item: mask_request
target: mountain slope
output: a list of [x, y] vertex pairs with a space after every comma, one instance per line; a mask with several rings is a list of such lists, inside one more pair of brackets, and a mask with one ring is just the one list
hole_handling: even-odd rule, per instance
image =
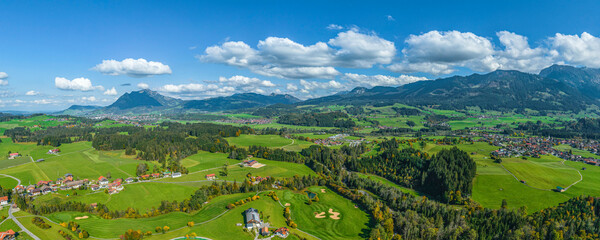
[[106, 109], [116, 109], [120, 110], [136, 108], [142, 107], [143, 108], [166, 107], [174, 107], [182, 103], [182, 100], [168, 97], [162, 95], [157, 92], [146, 89], [138, 91], [136, 91], [124, 94], [120, 97], [112, 104], [106, 107]]
[[462, 109], [467, 106], [478, 106], [485, 109], [500, 109], [527, 108], [541, 110], [579, 110], [585, 108], [586, 104], [594, 104], [597, 100], [583, 94], [571, 84], [563, 80], [542, 77], [538, 75], [519, 72], [498, 70], [487, 74], [474, 74], [467, 76], [457, 76], [428, 81], [422, 81], [404, 85], [396, 88], [375, 87], [371, 89], [357, 88], [347, 93], [329, 96], [305, 101], [301, 104], [338, 104], [391, 103], [395, 102], [418, 105], [437, 105], [442, 108], [457, 109]]
[[251, 108], [271, 105], [276, 104], [292, 104], [300, 101], [300, 100], [290, 95], [284, 94], [286, 95], [278, 94], [264, 95], [253, 93], [243, 93], [239, 94], [235, 94], [227, 97], [220, 97], [201, 100], [191, 100], [184, 103], [183, 108], [186, 109], [194, 109], [204, 111], [213, 111], [234, 110], [246, 108]]
[[539, 75], [546, 78], [551, 78], [567, 82], [572, 86], [578, 89], [583, 94], [590, 97], [596, 98], [600, 98], [600, 69], [588, 68], [578, 68], [570, 66], [560, 65], [554, 65], [542, 70]]
[[101, 106], [85, 105], [73, 105], [68, 108], [62, 111], [56, 113], [54, 114], [63, 115], [80, 115], [95, 111], [96, 110], [102, 108]]

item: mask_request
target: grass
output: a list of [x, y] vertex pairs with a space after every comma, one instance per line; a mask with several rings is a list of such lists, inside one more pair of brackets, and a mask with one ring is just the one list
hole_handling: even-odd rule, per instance
[[[296, 193], [289, 191], [277, 192], [282, 204], [290, 203], [292, 219], [298, 224], [298, 228], [323, 239], [365, 239], [367, 235], [369, 218], [368, 214], [355, 207], [351, 201], [342, 197], [325, 187], [310, 187], [309, 190], [317, 194], [319, 201], [309, 205], [305, 204], [308, 200], [308, 196], [303, 193]], [[340, 212], [340, 219], [336, 220], [329, 217], [328, 209], [332, 208], [334, 212]], [[314, 212], [326, 212], [326, 218], [316, 219]], [[325, 189], [325, 193], [321, 193], [321, 189]]]
[[[87, 230], [92, 236], [102, 238], [114, 238], [130, 229], [154, 232], [154, 229], [158, 226], [169, 226], [172, 230], [186, 226], [187, 222], [192, 221], [196, 223], [204, 222], [217, 216], [226, 210], [225, 206], [230, 203], [254, 194], [249, 192], [246, 194], [237, 194], [220, 196], [211, 200], [210, 203], [197, 212], [192, 214], [177, 212], [161, 215], [156, 217], [135, 219], [124, 219], [126, 218], [106, 220], [94, 215], [84, 213], [72, 212], [65, 212], [55, 213], [48, 216], [52, 220], [58, 222], [63, 222], [74, 221], [80, 224], [82, 228]], [[75, 217], [89, 216], [88, 219], [75, 220]]]
[[241, 135], [238, 137], [234, 137], [226, 138], [230, 145], [241, 146], [245, 147], [253, 145], [267, 147], [272, 147], [276, 148], [281, 147], [288, 145], [292, 143], [292, 139], [288, 139], [277, 135]]
[[158, 207], [163, 200], [175, 201], [180, 201], [189, 198], [195, 191], [196, 187], [182, 185], [156, 182], [143, 182], [145, 183], [130, 184], [124, 185], [125, 189], [117, 194], [109, 195], [101, 191], [94, 192], [88, 191], [84, 191], [78, 192], [78, 195], [72, 195], [73, 191], [68, 191], [40, 196], [35, 200], [38, 205], [71, 201], [90, 203], [102, 203], [107, 205], [110, 210], [124, 210], [130, 207], [138, 210], [143, 213]]
[[528, 160], [524, 160], [517, 158], [511, 158], [503, 159], [502, 165], [510, 171], [521, 180], [526, 181], [528, 185], [539, 188], [546, 189], [553, 189], [559, 186], [565, 187], [579, 180], [580, 176], [575, 169], [566, 166], [560, 163], [562, 160], [552, 156], [545, 156], [540, 159], [531, 158]]
[[597, 155], [584, 150], [579, 149], [571, 147], [571, 146], [566, 144], [563, 144], [556, 146], [553, 148], [563, 151], [567, 151], [571, 150], [573, 154], [583, 156], [581, 157], [589, 158], [587, 157], [594, 158], [600, 158], [600, 156]]
[[[239, 165], [230, 165], [228, 169], [228, 176], [218, 176], [221, 169], [217, 169], [189, 174], [178, 178], [159, 180], [157, 181], [172, 182], [187, 182], [202, 181], [198, 184], [209, 184], [213, 181], [205, 181], [205, 175], [215, 173], [217, 176], [217, 180], [222, 180], [242, 182], [246, 179], [246, 175], [250, 172], [253, 176], [290, 177], [296, 175], [302, 176], [305, 175], [314, 175], [315, 173], [309, 168], [306, 165], [287, 162], [272, 161], [258, 158], [253, 158], [259, 162], [266, 165], [260, 168], [243, 167]], [[229, 160], [238, 163], [241, 161], [233, 160]]]
[[34, 183], [41, 180], [55, 180], [67, 173], [73, 174], [76, 178], [83, 179], [95, 179], [101, 176], [105, 176], [110, 172], [112, 179], [130, 177], [135, 175], [137, 165], [143, 162], [148, 163], [151, 169], [155, 163], [151, 162], [137, 160], [130, 156], [124, 155], [124, 151], [98, 151], [93, 149], [90, 142], [75, 142], [77, 143], [65, 144], [60, 147], [61, 153], [57, 155], [46, 154], [47, 150], [52, 147], [40, 147], [33, 145], [34, 150], [30, 152], [35, 159], [44, 158], [45, 162], [35, 163], [28, 163], [14, 167], [0, 170], [0, 173], [8, 174], [16, 177], [22, 180], [24, 184]]

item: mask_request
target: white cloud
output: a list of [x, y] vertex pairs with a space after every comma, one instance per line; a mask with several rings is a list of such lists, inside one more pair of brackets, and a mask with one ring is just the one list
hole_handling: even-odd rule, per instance
[[263, 41], [259, 41], [258, 48], [260, 49], [260, 53], [264, 61], [272, 62], [284, 67], [305, 66], [321, 66], [330, 64], [333, 58], [333, 50], [326, 43], [318, 42], [314, 45], [306, 46], [295, 42], [287, 38], [269, 37]]
[[43, 104], [43, 105], [55, 103], [55, 101], [47, 99], [39, 99], [37, 100], [33, 100], [32, 103], [37, 104]]
[[69, 80], [65, 78], [60, 77], [56, 77], [55, 80], [55, 85], [58, 89], [65, 90], [74, 90], [85, 91], [100, 90], [104, 90], [105, 89], [101, 86], [93, 86], [90, 80], [86, 78], [76, 78], [72, 80]]
[[484, 72], [493, 71], [497, 69], [516, 70], [533, 73], [537, 73], [543, 68], [547, 67], [556, 62], [557, 55], [556, 51], [542, 47], [531, 48], [526, 37], [507, 31], [501, 31], [496, 34], [503, 48], [495, 48], [489, 39], [467, 32], [449, 31], [445, 32], [431, 31], [421, 35], [411, 35], [404, 41], [407, 45], [402, 51], [404, 55], [403, 61], [389, 65], [387, 69], [396, 72], [407, 73], [422, 72], [436, 75], [449, 74], [455, 71], [457, 67], [464, 67], [475, 71]]
[[343, 28], [342, 26], [335, 24], [329, 24], [326, 28], [330, 30], [342, 30]]
[[253, 78], [237, 75], [229, 78], [221, 77], [219, 78], [219, 82], [227, 84], [231, 86], [252, 87], [274, 87], [277, 86], [270, 81], [266, 80], [261, 80], [257, 78]]
[[82, 97], [81, 100], [87, 102], [93, 102], [97, 101], [96, 97], [92, 96], [88, 96], [90, 97]]
[[0, 72], [0, 79], [4, 79], [8, 78], [8, 74], [4, 72]]
[[354, 85], [371, 87], [380, 86], [397, 86], [419, 81], [428, 80], [424, 77], [420, 77], [405, 75], [401, 75], [397, 77], [388, 76], [382, 75], [370, 75], [372, 76], [350, 73], [346, 73], [343, 78], [344, 79], [350, 81]]
[[334, 80], [328, 81], [329, 82], [308, 81], [304, 80], [300, 80], [300, 84], [303, 88], [302, 91], [304, 93], [308, 93], [309, 91], [318, 90], [323, 90], [338, 89], [347, 88], [344, 85]]
[[359, 33], [357, 29], [352, 29], [348, 31], [339, 33], [336, 38], [330, 39], [327, 43], [321, 42], [306, 46], [286, 38], [269, 37], [259, 42], [256, 49], [241, 41], [236, 42], [232, 41], [218, 46], [207, 47], [204, 55], [198, 56], [199, 59], [205, 62], [220, 63], [232, 66], [247, 68], [253, 72], [267, 76], [290, 79], [317, 78], [330, 79], [340, 74], [334, 67], [369, 68], [376, 64], [387, 64], [391, 62], [396, 52], [394, 43], [379, 37], [374, 34]]
[[159, 90], [159, 91], [171, 93], [186, 93], [199, 92], [218, 89], [218, 86], [214, 84], [209, 84], [207, 85], [194, 83], [191, 83], [187, 84], [178, 84], [180, 85], [169, 84], [162, 86]]
[[258, 54], [257, 50], [253, 49], [248, 45], [241, 41], [233, 42], [235, 41], [229, 41], [231, 42], [226, 42], [220, 46], [213, 46], [206, 48], [205, 55], [197, 57], [201, 60], [208, 62], [219, 63], [223, 63], [229, 65], [241, 67], [246, 67], [257, 64], [261, 63], [261, 58]]
[[390, 15], [387, 15], [386, 18], [388, 21], [395, 21], [394, 17]]
[[589, 67], [600, 68], [600, 38], [594, 36], [584, 31], [581, 36], [575, 35], [566, 35], [558, 33], [555, 36], [550, 38], [552, 48], [559, 54], [561, 59], [571, 64], [578, 65], [584, 65]]
[[340, 74], [335, 68], [331, 67], [293, 67], [289, 68], [273, 67], [263, 67], [259, 68], [256, 68], [252, 71], [262, 75], [280, 78], [293, 79], [319, 78], [324, 79], [332, 79], [336, 76]]
[[494, 52], [491, 42], [487, 39], [476, 35], [470, 32], [447, 31], [447, 32], [431, 31], [421, 35], [410, 35], [406, 41], [407, 47], [402, 51], [407, 58], [413, 61], [448, 63], [455, 63], [473, 59], [480, 58], [490, 55]]
[[137, 86], [138, 88], [143, 89], [149, 89], [149, 85], [145, 83], [141, 82], [143, 83], [138, 83]]
[[294, 84], [288, 83], [286, 87], [287, 90], [294, 92], [298, 90], [298, 86]]
[[364, 34], [351, 30], [352, 31], [342, 32], [335, 38], [328, 41], [329, 45], [341, 48], [336, 53], [335, 63], [339, 66], [357, 68], [370, 68], [375, 64], [390, 64], [396, 53], [395, 43], [388, 41], [373, 34]]
[[115, 88], [115, 87], [110, 88], [112, 89], [108, 89], [102, 94], [107, 95], [114, 96], [118, 94]]
[[30, 96], [34, 96], [39, 95], [39, 92], [32, 90], [29, 91], [25, 93], [27, 94], [25, 95]]
[[0, 79], [0, 86], [4, 86], [8, 85], [8, 81], [6, 80], [4, 80]]
[[133, 77], [144, 77], [154, 75], [171, 74], [172, 72], [169, 66], [159, 62], [149, 61], [145, 59], [141, 58], [137, 59], [127, 58], [122, 61], [110, 60], [103, 60], [101, 64], [99, 64], [92, 68], [92, 69], [107, 75], [127, 75]]
[[444, 64], [428, 62], [422, 62], [412, 63], [405, 61], [406, 62], [392, 64], [387, 67], [390, 70], [394, 72], [405, 73], [415, 73], [419, 72], [428, 73], [435, 75], [449, 74], [455, 71], [452, 66], [448, 64]]

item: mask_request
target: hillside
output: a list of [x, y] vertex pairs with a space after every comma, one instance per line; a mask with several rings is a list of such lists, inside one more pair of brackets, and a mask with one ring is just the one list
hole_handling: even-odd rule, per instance
[[243, 93], [241, 94], [236, 94], [226, 97], [220, 97], [201, 100], [194, 100], [188, 101], [183, 105], [185, 109], [195, 109], [203, 111], [214, 111], [233, 110], [266, 106], [276, 104], [291, 104], [301, 101], [293, 96], [285, 94], [286, 95], [278, 94], [264, 95], [253, 93]]
[[[478, 106], [485, 109], [507, 110], [517, 108], [522, 109], [526, 108], [540, 110], [583, 110], [588, 104], [597, 104], [597, 98], [590, 94], [581, 94], [585, 90], [566, 80], [515, 71], [498, 70], [487, 74], [474, 74], [467, 76], [456, 76], [429, 81], [422, 81], [404, 85], [396, 88], [388, 87], [375, 87], [371, 89], [357, 88], [349, 92], [305, 101], [301, 104], [336, 104], [394, 103], [398, 102], [415, 105], [434, 105], [449, 109], [461, 109], [467, 106]], [[556, 71], [553, 75], [556, 75], [562, 71]]]

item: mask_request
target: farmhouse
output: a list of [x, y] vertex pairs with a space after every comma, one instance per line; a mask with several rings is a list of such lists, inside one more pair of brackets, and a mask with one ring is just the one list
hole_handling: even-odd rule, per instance
[[34, 196], [40, 195], [41, 193], [41, 189], [37, 188], [35, 189], [34, 189], [31, 191], [31, 195]]
[[182, 176], [183, 175], [179, 172], [175, 172], [172, 174], [172, 178], [177, 178]]
[[65, 183], [67, 181], [73, 181], [73, 175], [69, 173], [68, 173], [64, 175], [64, 179]]
[[289, 235], [289, 231], [286, 227], [282, 227], [274, 231], [274, 234], [279, 237], [282, 238], [287, 238]]
[[244, 160], [243, 163], [244, 166], [247, 167], [252, 167], [254, 164], [259, 163], [255, 160]]
[[153, 173], [152, 176], [154, 178], [159, 178], [160, 177], [160, 173]]
[[92, 191], [96, 191], [100, 189], [100, 186], [95, 184], [94, 184], [90, 186], [90, 188]]
[[58, 149], [52, 149], [48, 150], [48, 154], [56, 154], [60, 152], [61, 151], [57, 148]]
[[208, 180], [215, 180], [216, 178], [216, 174], [209, 174], [204, 177]]
[[109, 180], [103, 176], [100, 176], [98, 179], [98, 183], [101, 185], [107, 185], [109, 182]]
[[130, 183], [134, 182], [134, 178], [132, 177], [130, 177], [125, 180], [126, 183]]
[[0, 197], [0, 205], [7, 205], [9, 204], [8, 200], [8, 196], [2, 196], [4, 197]]
[[4, 232], [0, 232], [0, 240], [11, 240], [16, 239], [16, 234], [12, 229], [8, 229], [10, 230]]
[[18, 186], [15, 186], [14, 191], [18, 193], [20, 193], [24, 191], [25, 190], [24, 186], [20, 185], [16, 185]]
[[270, 234], [269, 230], [267, 226], [262, 226], [260, 229], [260, 234], [263, 236], [268, 236]]
[[40, 189], [42, 194], [47, 194], [52, 192], [52, 188], [48, 186], [42, 186]]
[[20, 156], [20, 154], [18, 153], [10, 153], [9, 155], [9, 159], [13, 159]]
[[80, 180], [76, 181], [71, 181], [67, 183], [66, 184], [67, 189], [73, 189], [78, 188], [84, 184], [84, 181], [83, 180]]
[[249, 208], [244, 212], [245, 216], [245, 225], [247, 229], [250, 229], [258, 227], [262, 222], [260, 219], [260, 218], [258, 210], [253, 208]]

